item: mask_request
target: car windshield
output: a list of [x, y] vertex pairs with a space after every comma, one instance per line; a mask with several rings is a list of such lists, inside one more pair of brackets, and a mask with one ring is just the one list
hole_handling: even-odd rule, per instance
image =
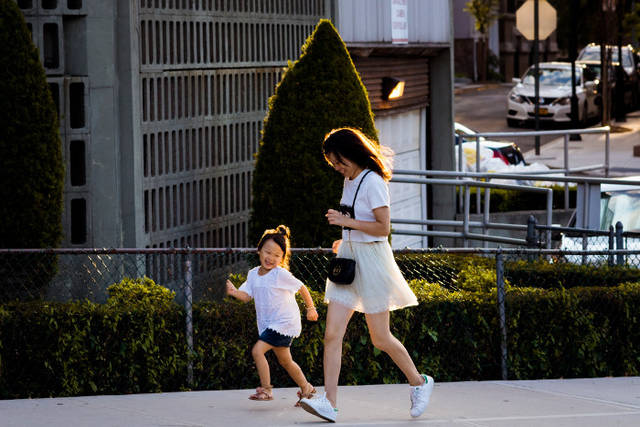
[[611, 193], [601, 198], [601, 230], [608, 230], [610, 225], [614, 226], [619, 220], [623, 225], [624, 230], [629, 231], [635, 231], [640, 230], [640, 192], [626, 193]]
[[[549, 86], [562, 86], [571, 84], [571, 70], [567, 68], [539, 68], [539, 79], [540, 85]], [[526, 73], [522, 81], [523, 84], [534, 85], [535, 83], [535, 70], [532, 66]], [[575, 75], [576, 81], [576, 85], [580, 85], [580, 75], [577, 69]]]
[[[600, 61], [600, 47], [591, 47], [583, 50], [577, 60], [591, 60]], [[630, 50], [622, 48], [622, 52], [623, 62], [623, 67], [631, 67], [632, 65], [630, 54]], [[612, 62], [618, 62], [618, 52], [617, 48], [612, 48], [614, 49], [610, 49]]]

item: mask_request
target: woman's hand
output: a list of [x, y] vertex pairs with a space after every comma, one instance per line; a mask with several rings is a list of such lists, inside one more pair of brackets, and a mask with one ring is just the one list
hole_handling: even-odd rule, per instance
[[351, 218], [334, 209], [329, 209], [326, 214], [329, 224], [334, 225], [343, 226], [349, 226], [348, 222], [352, 219]]
[[333, 242], [332, 247], [332, 251], [337, 254], [340, 246], [342, 243], [342, 239], [341, 239]]

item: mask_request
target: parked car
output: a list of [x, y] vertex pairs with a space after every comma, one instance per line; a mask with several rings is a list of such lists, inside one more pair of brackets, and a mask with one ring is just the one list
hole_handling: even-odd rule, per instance
[[[481, 160], [480, 165], [481, 171], [494, 170], [500, 167], [500, 164], [507, 165], [515, 165], [526, 164], [524, 157], [519, 147], [513, 142], [488, 140], [484, 137], [480, 137]], [[462, 135], [472, 135], [477, 133], [477, 132], [461, 124], [456, 122], [454, 128], [456, 145], [462, 141], [463, 150], [465, 159], [463, 169], [470, 171], [475, 171], [476, 161], [476, 138]], [[458, 150], [456, 146], [456, 156], [458, 155]]]
[[[640, 65], [638, 61], [638, 56], [631, 45], [627, 45], [621, 47], [622, 59], [622, 67], [624, 71], [625, 105], [627, 109], [631, 109], [636, 106], [640, 100]], [[599, 63], [601, 50], [599, 44], [591, 43], [581, 50], [577, 58], [577, 62], [593, 61]], [[611, 55], [611, 61], [614, 66], [613, 80], [615, 80], [615, 66], [619, 65], [618, 51], [618, 47], [613, 45], [608, 45], [607, 48]]]
[[[625, 231], [640, 231], [640, 187], [633, 185], [601, 184], [600, 225], [601, 230], [608, 230], [610, 225], [614, 226], [619, 221], [622, 223]], [[631, 176], [623, 179], [635, 181], [640, 181], [640, 176]]]
[[[571, 97], [572, 93], [571, 80], [571, 62], [541, 62], [539, 66], [539, 117], [540, 121], [567, 122], [571, 121]], [[512, 79], [516, 84], [508, 94], [507, 122], [509, 126], [516, 126], [521, 123], [535, 118], [535, 69], [532, 65], [525, 73], [521, 79], [516, 78]], [[588, 119], [599, 116], [600, 108], [596, 103], [597, 95], [597, 86], [594, 75], [583, 65], [576, 64], [575, 72], [576, 94], [578, 101], [578, 118], [581, 123], [586, 123]]]
[[[608, 231], [610, 226], [615, 226], [618, 221], [622, 223], [624, 231], [640, 232], [640, 187], [635, 185], [617, 184], [602, 184], [600, 190], [600, 230]], [[562, 235], [561, 244], [561, 250], [582, 250], [585, 243], [588, 250], [608, 250], [608, 238], [600, 236], [590, 236], [586, 238]], [[600, 264], [608, 261], [608, 255], [587, 255], [583, 261], [590, 264]], [[640, 250], [640, 239], [628, 237], [624, 239], [626, 249], [633, 250]], [[566, 255], [567, 262], [581, 263], [583, 259], [582, 255]], [[640, 181], [640, 176], [630, 176], [622, 179], [633, 181]]]
[[[595, 101], [599, 108], [599, 112], [600, 114], [603, 103], [602, 98], [603, 87], [602, 82], [602, 75], [601, 64], [599, 60], [577, 60], [575, 65], [583, 65], [585, 68], [585, 73], [588, 70], [589, 75], [594, 77], [594, 81], [596, 84], [596, 89], [597, 93]], [[615, 69], [618, 63], [611, 63], [609, 67], [608, 78], [608, 90], [610, 103], [609, 107], [612, 114], [614, 108], [613, 95], [615, 91], [616, 84]]]

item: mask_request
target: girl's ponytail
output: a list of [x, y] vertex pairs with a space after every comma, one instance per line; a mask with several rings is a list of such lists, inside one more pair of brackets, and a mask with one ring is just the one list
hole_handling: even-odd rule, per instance
[[286, 238], [289, 239], [290, 237], [290, 229], [285, 225], [279, 225], [276, 229], [277, 232], [282, 235]]

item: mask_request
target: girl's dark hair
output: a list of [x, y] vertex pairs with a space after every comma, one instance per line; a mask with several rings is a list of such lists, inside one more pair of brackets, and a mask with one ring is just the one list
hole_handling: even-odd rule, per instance
[[290, 231], [288, 227], [284, 225], [280, 225], [275, 229], [271, 229], [265, 230], [259, 242], [257, 247], [258, 251], [263, 247], [267, 240], [273, 240], [282, 250], [284, 255], [281, 264], [283, 268], [289, 269], [290, 249]]
[[323, 144], [323, 151], [325, 159], [329, 164], [333, 166], [328, 157], [329, 154], [333, 154], [340, 159], [347, 159], [355, 163], [362, 168], [367, 168], [375, 172], [387, 181], [391, 178], [391, 161], [393, 153], [388, 147], [381, 146], [369, 138], [357, 129], [345, 127], [332, 130], [325, 137]]

